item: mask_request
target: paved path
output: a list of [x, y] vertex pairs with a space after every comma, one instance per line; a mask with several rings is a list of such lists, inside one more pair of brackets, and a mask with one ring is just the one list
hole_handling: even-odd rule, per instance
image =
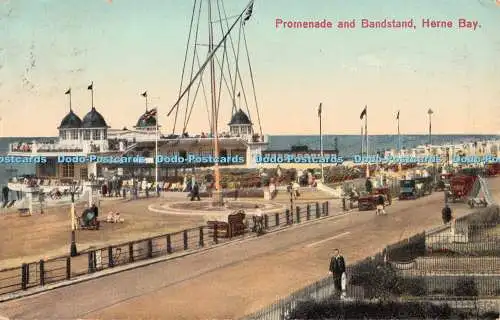
[[[436, 194], [414, 201], [396, 202], [388, 211], [389, 215], [376, 217], [372, 212], [355, 212], [351, 214], [314, 222], [306, 225], [291, 227], [287, 230], [178, 259], [164, 262], [59, 289], [34, 296], [0, 304], [0, 315], [17, 319], [181, 319], [234, 319], [259, 309], [276, 299], [319, 279], [328, 274], [328, 262], [333, 248], [340, 247], [348, 263], [376, 253], [386, 245], [441, 223], [440, 211], [443, 198], [442, 193]], [[489, 181], [493, 197], [500, 199], [500, 178]], [[455, 205], [454, 213], [458, 216], [468, 212], [466, 205]]]

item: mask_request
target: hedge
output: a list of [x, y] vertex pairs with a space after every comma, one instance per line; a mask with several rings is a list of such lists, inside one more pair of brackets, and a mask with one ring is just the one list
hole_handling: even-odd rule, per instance
[[328, 300], [321, 302], [307, 301], [299, 303], [295, 309], [290, 313], [288, 319], [489, 319], [493, 320], [499, 318], [499, 313], [494, 311], [481, 314], [475, 313], [471, 311], [467, 312], [451, 308], [449, 305], [445, 304], [438, 305], [427, 302], [381, 302], [377, 303], [363, 302], [345, 302], [338, 300]]

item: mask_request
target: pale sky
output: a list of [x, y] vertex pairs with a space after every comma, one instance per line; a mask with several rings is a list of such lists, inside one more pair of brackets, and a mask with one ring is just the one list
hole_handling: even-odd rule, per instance
[[[395, 113], [401, 109], [401, 133], [426, 133], [428, 129], [427, 109], [433, 108], [433, 133], [500, 134], [500, 6], [493, 0], [357, 0], [256, 0], [252, 17], [244, 27], [249, 48], [263, 130], [266, 134], [318, 134], [317, 106], [323, 102], [323, 129], [325, 134], [357, 134], [360, 129], [359, 113], [368, 104], [369, 134], [395, 133]], [[96, 106], [112, 128], [132, 127], [144, 109], [143, 91], [148, 90], [151, 105], [159, 106], [160, 122], [167, 132], [172, 130], [173, 118], [165, 115], [177, 98], [193, 2], [185, 0], [13, 0], [0, 3], [0, 117], [3, 136], [48, 136], [57, 134], [56, 128], [69, 109], [65, 91], [71, 86], [73, 94], [73, 109], [82, 118], [90, 109], [90, 93], [86, 89], [90, 82], [94, 81]], [[352, 30], [326, 29], [275, 29], [276, 18], [287, 20], [331, 20], [335, 25], [339, 20], [392, 18], [405, 20], [413, 18], [417, 26], [416, 30], [370, 30], [358, 27]], [[481, 26], [477, 31], [453, 29], [423, 29], [420, 24], [423, 18], [453, 21], [456, 25], [459, 18], [477, 20]], [[187, 129], [188, 133], [208, 132], [208, 118], [201, 90]], [[221, 97], [220, 117], [221, 130], [225, 130], [231, 114], [231, 102], [226, 92]], [[252, 92], [246, 57], [243, 50], [240, 58], [244, 89], [250, 100]], [[239, 14], [249, 2], [242, 0], [224, 1], [229, 16]], [[199, 43], [206, 44], [207, 9], [204, 5]], [[252, 120], [258, 124], [253, 101], [250, 106]], [[233, 42], [238, 40], [239, 28], [234, 31]], [[220, 39], [220, 32], [216, 32], [215, 43]]]

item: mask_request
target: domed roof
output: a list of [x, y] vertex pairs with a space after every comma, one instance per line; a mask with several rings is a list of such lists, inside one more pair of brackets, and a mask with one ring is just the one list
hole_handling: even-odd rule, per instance
[[229, 125], [250, 125], [252, 124], [249, 118], [245, 112], [240, 108], [232, 117], [231, 121], [230, 121]]
[[90, 112], [89, 112], [85, 115], [83, 119], [82, 128], [104, 128], [108, 127], [106, 122], [103, 117], [100, 113], [96, 111], [95, 107], [93, 107]]
[[58, 129], [71, 129], [80, 128], [82, 124], [82, 121], [71, 109], [70, 112], [64, 117], [59, 126]]
[[156, 118], [155, 116], [151, 116], [149, 111], [146, 111], [138, 120], [136, 125], [135, 128], [155, 127], [156, 125]]

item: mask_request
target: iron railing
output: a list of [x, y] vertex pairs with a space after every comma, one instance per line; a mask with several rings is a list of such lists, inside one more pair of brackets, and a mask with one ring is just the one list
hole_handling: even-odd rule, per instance
[[[46, 260], [24, 263], [19, 267], [0, 270], [0, 295], [14, 293], [36, 287], [41, 287], [58, 282], [70, 280], [76, 277], [101, 271], [107, 269], [125, 265], [135, 262], [186, 251], [191, 251], [229, 241], [247, 235], [253, 228], [253, 222], [249, 218], [244, 233], [236, 237], [229, 238], [225, 237], [226, 233], [216, 227], [202, 226], [181, 231], [98, 248], [93, 248], [83, 251], [77, 257], [63, 256]], [[264, 216], [264, 231], [270, 231], [286, 227], [290, 225], [329, 216], [329, 201], [296, 205], [294, 211], [287, 209], [283, 212], [278, 212]]]
[[[459, 253], [449, 251], [444, 253], [436, 252], [435, 247], [444, 247], [454, 243], [448, 235], [424, 232], [408, 238], [386, 247], [382, 252], [349, 266], [346, 272], [348, 276], [347, 295], [350, 299], [361, 301], [369, 297], [366, 288], [349, 284], [354, 274], [360, 274], [363, 264], [371, 263], [389, 265], [391, 269], [395, 271], [400, 282], [407, 285], [406, 291], [398, 299], [406, 301], [431, 301], [438, 304], [445, 303], [454, 308], [468, 308], [472, 305], [476, 307], [479, 313], [500, 309], [500, 257], [497, 250], [500, 237], [491, 235], [497, 233], [498, 225], [494, 223], [468, 225], [473, 235], [470, 242], [460, 243], [463, 250]], [[335, 292], [332, 276], [328, 276], [275, 302], [265, 308], [245, 317], [244, 319], [288, 319], [293, 310], [302, 302], [307, 301], [321, 302], [327, 299], [331, 299]], [[489, 214], [485, 208], [482, 214]], [[487, 209], [496, 210], [495, 206]], [[478, 254], [482, 249], [485, 254]]]

